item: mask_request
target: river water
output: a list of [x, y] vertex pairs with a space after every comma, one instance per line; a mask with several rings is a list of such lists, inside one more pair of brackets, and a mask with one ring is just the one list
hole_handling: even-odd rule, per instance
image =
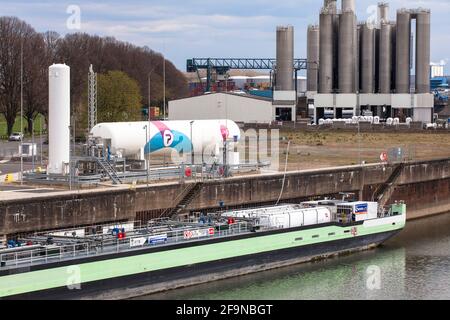
[[407, 226], [402, 232], [379, 247], [372, 250], [310, 263], [303, 264], [200, 285], [147, 296], [138, 299], [213, 299], [218, 300], [239, 299], [289, 299], [431, 299], [450, 299], [450, 213], [407, 222]]

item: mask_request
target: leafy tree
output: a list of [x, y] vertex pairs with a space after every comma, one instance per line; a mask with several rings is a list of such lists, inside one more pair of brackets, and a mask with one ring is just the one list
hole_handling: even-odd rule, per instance
[[125, 73], [121, 71], [110, 71], [105, 74], [98, 74], [98, 122], [105, 122], [130, 121], [136, 121], [141, 119], [142, 96], [137, 81], [131, 78]]

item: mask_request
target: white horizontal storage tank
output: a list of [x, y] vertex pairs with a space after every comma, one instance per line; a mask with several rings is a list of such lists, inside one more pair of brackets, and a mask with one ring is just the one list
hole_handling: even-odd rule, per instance
[[[101, 123], [96, 125], [91, 131], [92, 137], [103, 139], [105, 142], [109, 140], [110, 150], [112, 154], [121, 154], [125, 157], [134, 157], [140, 154], [141, 150], [144, 150], [145, 154], [167, 152], [190, 153], [193, 145], [194, 154], [199, 154], [207, 152], [218, 156], [219, 148], [223, 146], [224, 136], [230, 141], [236, 139], [237, 143], [240, 139], [240, 130], [236, 123], [230, 120], [223, 119], [221, 120], [163, 121], [152, 121], [150, 125], [148, 121], [132, 122]], [[229, 150], [234, 147], [234, 142], [230, 142]]]
[[49, 158], [47, 170], [48, 174], [67, 174], [69, 169], [68, 167], [70, 159], [70, 71], [70, 67], [64, 64], [55, 64], [49, 67], [49, 154]]
[[331, 213], [329, 209], [325, 207], [310, 208], [302, 208], [296, 205], [286, 205], [282, 206], [279, 206], [263, 208], [242, 210], [225, 213], [221, 215], [225, 217], [244, 218], [259, 218], [262, 225], [271, 228], [289, 228], [326, 223], [331, 222]]

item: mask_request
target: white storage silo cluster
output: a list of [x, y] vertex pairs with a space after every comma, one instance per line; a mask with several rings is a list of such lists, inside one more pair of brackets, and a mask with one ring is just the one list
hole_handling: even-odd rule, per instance
[[[343, 114], [350, 112], [357, 117], [369, 112], [384, 119], [391, 117], [399, 117], [403, 123], [408, 116], [417, 122], [430, 122], [433, 114], [433, 95], [430, 91], [430, 70], [431, 14], [430, 9], [397, 9], [396, 20], [390, 19], [388, 2], [378, 3], [378, 16], [376, 20], [369, 19], [358, 24], [354, 0], [342, 0], [342, 10], [337, 10], [337, 0], [324, 0], [319, 19], [319, 25], [313, 25], [308, 28], [307, 58], [308, 90], [306, 94], [310, 102], [314, 107], [314, 117], [316, 123], [330, 111], [335, 118], [343, 118]], [[412, 80], [413, 63], [412, 56], [415, 63], [415, 81]], [[415, 42], [411, 38], [414, 25], [415, 20]]]

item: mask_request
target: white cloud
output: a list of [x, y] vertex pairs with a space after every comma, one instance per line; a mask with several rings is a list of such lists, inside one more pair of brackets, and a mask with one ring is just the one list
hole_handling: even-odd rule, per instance
[[[140, 45], [146, 45], [158, 51], [165, 51], [168, 58], [173, 60], [179, 68], [184, 68], [185, 60], [195, 56], [252, 57], [269, 57], [275, 55], [275, 26], [288, 23], [295, 27], [296, 57], [303, 57], [306, 53], [306, 25], [313, 23], [317, 23], [322, 0], [257, 0], [244, 2], [240, 0], [213, 1], [209, 0], [191, 0], [187, 1], [173, 0], [130, 0], [126, 1], [114, 0], [95, 2], [84, 0], [66, 0], [20, 1], [0, 0], [3, 15], [15, 15], [27, 21], [40, 31], [55, 30], [63, 34], [69, 31], [64, 27], [68, 16], [65, 11], [67, 5], [75, 3], [80, 5], [82, 12], [82, 32], [111, 36]], [[448, 19], [450, 12], [450, 0], [390, 0], [391, 18], [400, 7], [426, 7], [432, 9], [432, 59], [437, 61], [448, 58], [450, 50], [450, 26]], [[357, 0], [358, 21], [367, 18], [366, 10], [369, 6], [378, 4], [378, 0]]]

